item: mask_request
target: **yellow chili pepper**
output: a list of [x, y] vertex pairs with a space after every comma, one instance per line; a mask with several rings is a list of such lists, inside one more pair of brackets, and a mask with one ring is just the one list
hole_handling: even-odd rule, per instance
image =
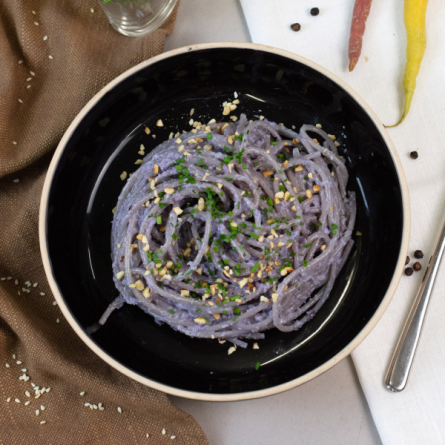
[[405, 0], [404, 5], [404, 22], [407, 36], [406, 61], [403, 83], [403, 87], [405, 96], [404, 110], [399, 122], [391, 127], [399, 125], [406, 117], [409, 111], [413, 97], [416, 84], [416, 78], [419, 72], [421, 63], [426, 49], [426, 32], [425, 19], [428, 0]]

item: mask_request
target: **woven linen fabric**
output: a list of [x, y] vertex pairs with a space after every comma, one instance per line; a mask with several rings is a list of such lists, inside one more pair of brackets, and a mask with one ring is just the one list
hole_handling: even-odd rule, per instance
[[[440, 269], [407, 387], [402, 393], [391, 393], [384, 386], [384, 377], [394, 348], [422, 278], [444, 220], [445, 208], [445, 125], [445, 34], [442, 29], [445, 18], [445, 2], [438, 0], [429, 0], [427, 14], [427, 48], [417, 81], [417, 86], [409, 115], [400, 126], [388, 130], [401, 160], [409, 186], [411, 211], [411, 233], [409, 254], [413, 263], [413, 250], [423, 250], [422, 272], [409, 277], [403, 276], [396, 292], [385, 314], [372, 332], [352, 354], [359, 378], [383, 443], [389, 445], [445, 444], [445, 324], [445, 265]], [[348, 72], [348, 43], [354, 0], [276, 0], [240, 0], [253, 42], [285, 49], [315, 62], [333, 72], [358, 92], [373, 109], [385, 125], [395, 124], [401, 116], [403, 103], [402, 81], [406, 57], [406, 36], [403, 21], [403, 0], [373, 0], [366, 27], [361, 57], [354, 71]], [[311, 16], [310, 10], [313, 6], [320, 9], [319, 16]], [[300, 23], [302, 29], [295, 33], [290, 27], [294, 23]], [[418, 160], [410, 159], [409, 152], [418, 150]]]
[[[77, 336], [62, 316], [51, 294], [41, 261], [38, 237], [38, 214], [42, 187], [51, 156], [64, 131], [88, 100], [113, 78], [134, 65], [163, 51], [165, 37], [173, 32], [177, 9], [160, 29], [145, 37], [131, 38], [123, 36], [112, 29], [98, 2], [91, 0], [1, 0], [0, 5], [0, 307], [0, 444], [140, 444], [153, 443], [208, 444], [207, 439], [193, 418], [172, 405], [166, 395], [139, 384], [116, 371], [94, 354]], [[97, 406], [91, 410], [86, 403]]]

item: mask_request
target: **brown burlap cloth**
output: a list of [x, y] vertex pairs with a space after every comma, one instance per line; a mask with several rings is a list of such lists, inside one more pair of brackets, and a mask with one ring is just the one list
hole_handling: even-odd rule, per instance
[[[162, 28], [145, 37], [133, 38], [122, 36], [112, 29], [98, 2], [91, 0], [0, 0], [0, 279], [0, 422], [0, 444], [160, 444], [164, 443], [207, 444], [207, 439], [193, 418], [172, 405], [165, 394], [150, 389], [120, 374], [96, 356], [76, 335], [53, 302], [41, 261], [38, 236], [38, 213], [42, 186], [51, 156], [66, 128], [88, 100], [105, 85], [119, 74], [138, 63], [163, 51], [165, 36], [172, 33], [176, 16], [176, 11]], [[37, 398], [35, 386], [50, 388]], [[106, 408], [92, 410], [84, 403], [91, 403]]]

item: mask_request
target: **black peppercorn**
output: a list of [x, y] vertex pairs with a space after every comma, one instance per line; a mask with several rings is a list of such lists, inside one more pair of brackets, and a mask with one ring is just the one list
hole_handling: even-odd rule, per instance
[[418, 153], [417, 151], [413, 151], [410, 153], [410, 157], [413, 159], [417, 159], [418, 157]]
[[406, 265], [410, 262], [410, 258], [408, 255], [406, 258], [405, 265]]
[[418, 259], [420, 259], [424, 257], [424, 255], [422, 251], [420, 250], [416, 250], [414, 253], [414, 257]]
[[411, 276], [413, 273], [413, 269], [410, 267], [409, 267], [405, 269], [405, 273], [407, 276]]
[[319, 8], [315, 8], [317, 7], [313, 8], [310, 10], [310, 14], [313, 16], [317, 16], [319, 13]]
[[419, 262], [415, 262], [413, 265], [414, 272], [415, 271], [420, 271], [422, 267], [420, 263]]
[[296, 32], [300, 30], [301, 29], [301, 25], [299, 23], [295, 23], [291, 25], [291, 29]]

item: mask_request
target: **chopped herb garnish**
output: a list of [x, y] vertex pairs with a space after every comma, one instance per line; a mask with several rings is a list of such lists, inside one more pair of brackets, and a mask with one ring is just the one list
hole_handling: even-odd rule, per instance
[[307, 262], [305, 259], [303, 262], [303, 267], [307, 267]]
[[331, 224], [331, 230], [335, 230], [339, 228], [338, 227], [336, 224]]
[[250, 231], [249, 235], [257, 240], [260, 238], [255, 234], [251, 232]]
[[168, 312], [172, 314], [173, 314], [176, 312], [170, 309]]
[[208, 135], [207, 133], [207, 139], [210, 140], [211, 140], [213, 136], [210, 132]]
[[306, 245], [304, 245], [304, 248], [308, 248], [312, 246], [313, 242], [311, 242]]
[[274, 145], [272, 146], [277, 145], [278, 145], [278, 141], [274, 141], [270, 142], [270, 145]]
[[269, 206], [273, 207], [274, 204], [271, 198], [269, 197], [267, 197], [266, 202], [267, 202]]
[[256, 271], [256, 269], [257, 271], [259, 267], [259, 263], [256, 263], [253, 267], [251, 271], [251, 273], [255, 273]]
[[257, 362], [255, 366], [255, 370], [259, 370], [260, 364], [260, 362]]
[[334, 235], [338, 234], [337, 233], [337, 231], [332, 231], [331, 233]]
[[159, 215], [156, 220], [158, 225], [162, 224], [162, 217]]

